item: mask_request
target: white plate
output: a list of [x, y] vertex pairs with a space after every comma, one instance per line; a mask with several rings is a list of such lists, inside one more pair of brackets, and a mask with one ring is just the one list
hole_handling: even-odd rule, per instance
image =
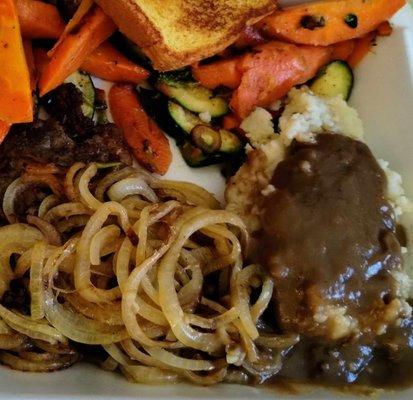
[[[357, 108], [365, 124], [367, 134], [366, 140], [378, 157], [388, 160], [392, 168], [402, 174], [408, 195], [413, 199], [413, 11], [407, 6], [395, 18], [396, 29], [392, 37], [380, 39], [379, 46], [374, 48], [374, 53], [365, 60], [356, 71], [356, 84], [351, 103]], [[261, 386], [256, 388], [232, 385], [221, 385], [211, 388], [206, 388], [184, 385], [152, 387], [130, 384], [122, 376], [100, 370], [94, 366], [80, 364], [68, 370], [49, 374], [22, 373], [0, 367], [0, 400], [17, 399], [58, 399], [65, 400], [88, 399], [154, 399], [253, 399], [292, 398]], [[200, 171], [188, 168], [177, 153], [172, 171], [168, 176], [197, 183], [217, 194], [222, 199], [224, 181], [217, 168], [206, 168]], [[302, 400], [344, 398], [324, 391], [317, 391], [310, 394], [294, 397]], [[410, 400], [413, 396], [413, 390], [384, 396], [397, 400]], [[409, 216], [408, 225], [413, 228], [413, 219]]]

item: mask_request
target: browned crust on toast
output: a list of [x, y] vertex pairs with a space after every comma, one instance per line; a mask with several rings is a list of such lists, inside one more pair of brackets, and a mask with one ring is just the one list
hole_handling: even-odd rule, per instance
[[211, 46], [203, 47], [186, 52], [179, 52], [172, 49], [163, 41], [162, 34], [153, 23], [149, 20], [136, 3], [132, 0], [95, 0], [103, 9], [115, 22], [118, 26], [120, 31], [124, 34], [131, 40], [136, 43], [151, 60], [155, 69], [162, 71], [178, 69], [219, 53], [236, 41], [243, 31], [245, 26], [254, 24], [271, 13], [276, 9], [276, 4], [274, 0], [268, 0], [268, 4], [258, 9], [253, 9], [246, 13], [234, 24], [229, 31], [223, 32], [222, 36], [218, 42]]

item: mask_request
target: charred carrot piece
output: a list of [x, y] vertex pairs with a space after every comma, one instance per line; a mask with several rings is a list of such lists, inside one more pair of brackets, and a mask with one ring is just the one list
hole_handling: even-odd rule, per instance
[[148, 78], [150, 73], [140, 66], [132, 62], [116, 49], [109, 42], [104, 42], [90, 55], [86, 59], [82, 64], [81, 69], [97, 77], [113, 82], [122, 82], [139, 83]]
[[238, 117], [234, 114], [230, 113], [232, 114], [228, 114], [223, 117], [223, 128], [227, 130], [231, 130], [239, 127], [241, 123], [241, 122]]
[[235, 47], [240, 48], [255, 46], [265, 43], [266, 39], [265, 38], [258, 29], [252, 26], [247, 26], [241, 35], [238, 39], [234, 44]]
[[376, 30], [379, 36], [390, 36], [393, 32], [393, 28], [389, 22], [390, 21], [385, 21], [379, 25]]
[[167, 172], [172, 160], [172, 155], [168, 139], [151, 118], [147, 115], [139, 101], [133, 85], [127, 84], [115, 84], [111, 89], [109, 93], [109, 104], [111, 113], [116, 124], [123, 132], [124, 137], [138, 162], [148, 170], [162, 175]]
[[390, 19], [394, 14], [406, 4], [406, 0], [319, 0], [285, 8], [275, 12], [258, 23], [259, 27], [265, 30], [266, 34], [274, 38], [281, 39], [294, 43], [321, 46], [326, 46], [343, 41], [362, 37], [376, 29], [379, 24]]
[[355, 47], [353, 52], [347, 60], [348, 64], [353, 68], [357, 66], [370, 52], [375, 42], [377, 36], [376, 31], [368, 34], [364, 37], [356, 40]]
[[65, 24], [58, 11], [54, 5], [46, 3], [42, 1], [34, 0], [15, 0], [15, 2], [19, 18], [21, 28], [21, 32], [24, 38], [36, 39], [41, 38], [47, 39], [48, 38], [54, 39], [59, 37], [62, 33], [65, 27]]
[[78, 8], [73, 16], [67, 24], [59, 37], [59, 39], [53, 47], [47, 54], [51, 57], [56, 49], [66, 37], [69, 33], [73, 31], [81, 22], [83, 18], [89, 11], [93, 4], [93, 0], [82, 0]]
[[89, 11], [93, 5], [93, 0], [82, 0], [78, 8], [75, 13], [66, 26], [64, 30], [64, 34], [67, 34], [74, 30], [80, 23], [83, 18]]
[[283, 42], [274, 41], [256, 47], [253, 52], [246, 55], [238, 68], [242, 73], [241, 85], [234, 91], [230, 104], [232, 109], [239, 118], [244, 119], [252, 112], [255, 107], [267, 107], [287, 94], [292, 87], [304, 83], [313, 78], [319, 69], [331, 60], [331, 47], [301, 46]]
[[0, 144], [3, 142], [8, 133], [11, 126], [10, 124], [5, 122], [5, 121], [0, 120]]
[[1, 0], [0, 5], [0, 90], [0, 119], [10, 124], [14, 123], [29, 122], [33, 120], [33, 109], [29, 70], [26, 62], [20, 29], [17, 11], [13, 0]]
[[62, 84], [67, 77], [78, 69], [89, 55], [115, 31], [116, 27], [112, 20], [102, 11], [100, 7], [94, 6], [85, 16], [77, 30], [68, 34], [55, 50], [47, 66], [40, 77], [39, 85], [40, 91], [41, 97], [61, 84]]
[[334, 62], [334, 60], [339, 60], [346, 61], [353, 52], [355, 47], [355, 41], [353, 40], [350, 40], [342, 42], [336, 44], [332, 46], [332, 53], [331, 58]]
[[31, 40], [24, 40], [23, 43], [24, 51], [27, 64], [29, 70], [30, 78], [30, 85], [32, 92], [36, 89], [37, 83], [37, 73], [36, 69], [32, 44]]
[[44, 72], [46, 68], [50, 61], [50, 60], [45, 49], [41, 48], [34, 48], [33, 51], [34, 60], [37, 77], [39, 80], [39, 78]]
[[225, 86], [232, 89], [237, 88], [241, 82], [242, 73], [238, 69], [239, 62], [242, 60], [242, 57], [236, 57], [234, 58], [221, 60], [207, 65], [194, 66], [192, 69], [192, 73], [195, 79], [201, 83], [204, 86], [210, 89], [213, 89], [219, 86]]

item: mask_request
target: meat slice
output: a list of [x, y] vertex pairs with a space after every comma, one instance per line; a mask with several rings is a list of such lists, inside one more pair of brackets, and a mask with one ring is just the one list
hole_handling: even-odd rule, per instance
[[[117, 127], [113, 124], [98, 125], [89, 127], [88, 137], [73, 137], [68, 134], [67, 129], [54, 119], [50, 117], [47, 121], [38, 120], [30, 124], [14, 125], [5, 140], [0, 147], [0, 201], [2, 201], [3, 195], [9, 184], [23, 172], [28, 164], [35, 163], [44, 164], [53, 163], [63, 167], [68, 167], [78, 161], [87, 162], [121, 162], [125, 164], [130, 164], [132, 160], [129, 152]], [[2, 219], [0, 211], [0, 224]]]

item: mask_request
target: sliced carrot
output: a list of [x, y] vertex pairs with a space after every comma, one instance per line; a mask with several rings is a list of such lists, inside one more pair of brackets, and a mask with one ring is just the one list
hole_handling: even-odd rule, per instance
[[347, 41], [341, 42], [336, 44], [332, 46], [332, 52], [331, 59], [334, 60], [339, 60], [346, 61], [351, 54], [353, 53], [355, 45], [355, 40], [349, 40]]
[[23, 44], [25, 56], [30, 76], [30, 85], [32, 92], [36, 89], [37, 83], [37, 75], [32, 44], [31, 40], [23, 40]]
[[223, 125], [222, 123], [223, 128], [227, 130], [231, 130], [239, 127], [241, 123], [240, 119], [234, 114], [232, 113], [224, 116], [223, 121]]
[[34, 0], [15, 0], [16, 5], [23, 37], [32, 39], [45, 38], [58, 38], [62, 33], [65, 27], [65, 24], [58, 11], [54, 5], [46, 3], [42, 1]]
[[139, 101], [133, 85], [127, 84], [115, 84], [111, 89], [109, 93], [109, 106], [115, 123], [123, 132], [124, 137], [128, 145], [139, 163], [150, 171], [164, 175], [168, 170], [172, 160], [172, 155], [168, 139], [151, 118], [147, 115]]
[[377, 32], [379, 36], [390, 36], [393, 32], [393, 28], [389, 22], [390, 21], [383, 21], [377, 28]]
[[237, 88], [241, 82], [242, 74], [238, 69], [238, 65], [242, 57], [226, 59], [204, 65], [194, 66], [192, 69], [192, 73], [195, 79], [201, 83], [204, 86], [210, 89], [213, 89], [221, 85], [233, 89]]
[[256, 106], [267, 107], [288, 93], [293, 86], [304, 83], [316, 75], [318, 70], [331, 59], [331, 47], [299, 46], [282, 42], [273, 41], [255, 48], [253, 52], [244, 57], [238, 68], [242, 73], [242, 79], [240, 85], [233, 95], [230, 104], [235, 113], [242, 119], [248, 116]]
[[246, 27], [241, 35], [238, 39], [234, 44], [235, 47], [240, 48], [255, 46], [260, 45], [258, 44], [263, 44], [266, 40], [265, 38], [258, 29], [252, 26], [247, 26], [249, 27]]
[[20, 32], [19, 22], [16, 8], [13, 0], [1, 0], [0, 3], [0, 119], [10, 124], [15, 123], [29, 122], [33, 120], [33, 108], [32, 95], [30, 87], [30, 76], [28, 67], [25, 58], [24, 50]]
[[69, 33], [75, 28], [79, 25], [84, 16], [88, 13], [93, 4], [93, 0], [82, 0], [78, 8], [73, 16], [68, 23], [65, 28], [64, 33]]
[[68, 34], [74, 30], [81, 22], [83, 18], [89, 11], [93, 4], [93, 0], [82, 0], [74, 15], [73, 16], [65, 27], [64, 30], [60, 36], [59, 39], [54, 46], [48, 53], [49, 57], [51, 57], [56, 49]]
[[34, 48], [33, 51], [35, 65], [37, 76], [38, 77], [40, 77], [44, 72], [46, 68], [50, 61], [50, 60], [45, 49], [41, 48]]
[[11, 125], [10, 124], [5, 122], [5, 121], [0, 120], [0, 144], [1, 144], [7, 135], [9, 131]]
[[318, 1], [289, 7], [275, 12], [261, 21], [258, 25], [274, 38], [281, 38], [294, 43], [326, 46], [343, 41], [361, 37], [374, 30], [383, 22], [388, 20], [401, 8], [406, 4], [406, 0], [318, 0]]
[[127, 58], [109, 43], [104, 41], [93, 53], [89, 55], [83, 63], [81, 69], [98, 77], [113, 82], [124, 82], [139, 83], [148, 78], [150, 73], [140, 66], [134, 63]]
[[356, 40], [355, 47], [353, 52], [347, 60], [348, 64], [353, 68], [357, 66], [370, 52], [375, 42], [376, 37], [376, 33], [373, 32], [368, 34], [364, 37]]
[[87, 57], [117, 29], [113, 22], [98, 6], [94, 6], [86, 15], [83, 19], [79, 28], [75, 32], [69, 33], [56, 49], [47, 66], [41, 75], [39, 83], [40, 91], [40, 96], [44, 95], [58, 86], [63, 83], [68, 76], [79, 68]]

